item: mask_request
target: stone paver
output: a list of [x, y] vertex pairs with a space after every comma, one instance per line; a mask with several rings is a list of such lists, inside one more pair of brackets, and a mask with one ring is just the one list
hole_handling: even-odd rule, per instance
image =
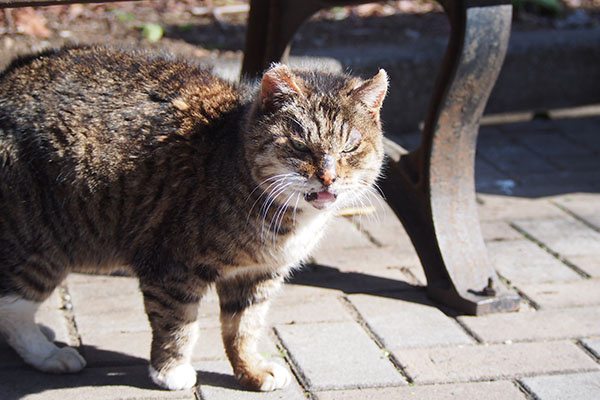
[[600, 398], [600, 372], [587, 372], [589, 373], [567, 374], [548, 376], [540, 376], [524, 378], [520, 380], [526, 389], [535, 395], [535, 398], [541, 400], [588, 400]]
[[560, 308], [584, 306], [600, 305], [600, 279], [587, 279], [564, 283], [549, 283], [525, 285], [519, 285], [518, 287], [527, 297], [531, 299], [542, 308]]
[[594, 278], [600, 278], [600, 256], [596, 255], [576, 255], [572, 256], [565, 257], [566, 260], [590, 276]]
[[[285, 389], [272, 392], [253, 392], [243, 389], [234, 378], [232, 370], [228, 362], [224, 361], [205, 361], [192, 364], [198, 372], [198, 381], [200, 398], [208, 400], [244, 400], [248, 399], [265, 400], [305, 400], [306, 398], [300, 386], [295, 380]], [[276, 360], [280, 365], [286, 366], [281, 360]]]
[[600, 234], [576, 219], [569, 216], [565, 216], [561, 218], [548, 218], [530, 219], [514, 221], [515, 225], [558, 254], [565, 256], [575, 255], [579, 256], [584, 255], [595, 255], [600, 256]]
[[594, 355], [596, 358], [600, 359], [600, 339], [585, 339], [581, 341]]
[[590, 193], [578, 193], [574, 194], [570, 194], [562, 196], [554, 201], [557, 204], [563, 207], [572, 213], [583, 219], [590, 224], [592, 224], [596, 229], [600, 230], [600, 196]]
[[504, 314], [494, 314], [477, 317], [467, 316], [458, 317], [460, 321], [487, 343], [501, 343], [505, 341], [520, 341], [543, 340], [600, 336], [600, 307], [583, 307], [578, 308], [559, 310], [549, 310], [533, 312], [529, 311]]
[[519, 343], [508, 345], [478, 345], [420, 349], [397, 350], [392, 352], [404, 368], [408, 376], [412, 378], [415, 383], [444, 383], [517, 377], [530, 375], [600, 370], [600, 366], [588, 356], [572, 342], [560, 341], [556, 342]]
[[564, 216], [564, 212], [554, 205], [545, 200], [522, 197], [511, 197], [504, 195], [478, 193], [477, 197], [479, 201], [478, 213], [482, 221], [511, 221], [517, 219], [531, 218], [532, 219]]
[[492, 264], [500, 274], [511, 282], [530, 283], [538, 283], [556, 281], [569, 281], [582, 279], [580, 275], [559, 260], [531, 241], [524, 239], [512, 240], [487, 242], [488, 255]]
[[427, 297], [425, 293], [405, 293], [395, 298], [387, 298], [383, 296], [363, 295], [352, 295], [348, 297], [373, 331], [383, 342], [384, 346], [389, 349], [394, 348], [427, 347], [427, 346], [461, 344], [471, 344], [475, 341], [451, 318], [447, 316], [435, 306]]
[[395, 399], [408, 400], [455, 400], [459, 399], [514, 400], [525, 400], [526, 397], [512, 382], [504, 381], [486, 382], [430, 385], [373, 389], [365, 389], [334, 391], [317, 392], [317, 400], [391, 400]]
[[155, 386], [148, 375], [148, 367], [144, 366], [114, 366], [103, 368], [86, 368], [81, 372], [75, 375], [69, 374], [61, 375], [41, 373], [28, 368], [4, 369], [0, 371], [0, 386], [2, 390], [2, 398], [8, 400], [36, 400], [95, 399], [128, 400], [160, 400], [179, 399], [194, 400], [193, 390], [178, 391], [174, 392], [163, 390]]
[[276, 327], [277, 333], [294, 362], [298, 365], [302, 374], [311, 388], [316, 390], [337, 389], [404, 384], [405, 380], [383, 353], [357, 323], [323, 323], [304, 325], [281, 325]]

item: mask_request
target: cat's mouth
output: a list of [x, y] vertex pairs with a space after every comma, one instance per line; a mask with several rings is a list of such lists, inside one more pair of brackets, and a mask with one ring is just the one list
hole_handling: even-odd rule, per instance
[[326, 190], [323, 191], [306, 193], [304, 197], [306, 201], [310, 203], [314, 207], [320, 210], [326, 208], [335, 202], [337, 198], [337, 195], [330, 192]]

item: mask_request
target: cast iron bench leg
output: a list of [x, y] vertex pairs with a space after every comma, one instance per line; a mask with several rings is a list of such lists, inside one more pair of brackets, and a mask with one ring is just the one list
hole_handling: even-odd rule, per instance
[[461, 1], [446, 1], [445, 8], [451, 23], [451, 36], [426, 119], [420, 148], [409, 154], [404, 154], [391, 143], [387, 143], [391, 159], [388, 165], [387, 177], [381, 184], [388, 202], [403, 223], [420, 257], [428, 282], [428, 293], [432, 298], [463, 312], [474, 314], [517, 310], [520, 298], [504, 288], [489, 261], [480, 229], [475, 196], [474, 169], [476, 142], [480, 118], [503, 61], [509, 37], [512, 11], [510, 4], [479, 7], [468, 7]]
[[[442, 1], [451, 24], [451, 35], [426, 118], [421, 146], [409, 155], [391, 141], [386, 140], [386, 152], [389, 158], [385, 179], [380, 183], [388, 202], [404, 225], [422, 262], [428, 282], [428, 294], [433, 298], [460, 311], [472, 314], [517, 310], [520, 300], [518, 296], [504, 288], [488, 259], [479, 224], [474, 187], [474, 165], [476, 142], [480, 118], [503, 61], [509, 37], [512, 9], [507, 0], [475, 1]], [[252, 0], [242, 74], [254, 78], [272, 62], [284, 60], [289, 50], [289, 41], [302, 22], [328, 2], [315, 0], [303, 2], [286, 1]]]

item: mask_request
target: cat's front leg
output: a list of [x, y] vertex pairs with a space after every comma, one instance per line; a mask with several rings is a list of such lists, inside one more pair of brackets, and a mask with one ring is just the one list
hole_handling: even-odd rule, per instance
[[170, 390], [177, 390], [188, 389], [194, 386], [197, 378], [195, 369], [191, 366], [191, 354], [198, 335], [197, 319], [199, 302], [204, 289], [200, 291], [182, 290], [181, 285], [177, 283], [156, 285], [141, 281], [140, 286], [143, 293], [145, 309], [149, 319], [153, 335], [151, 348], [150, 371], [150, 376], [157, 385]]
[[233, 278], [217, 282], [217, 290], [220, 302], [221, 313], [222, 337], [227, 355], [233, 367], [234, 373], [240, 384], [252, 390], [269, 391], [285, 387], [290, 383], [292, 378], [287, 370], [278, 364], [264, 360], [257, 350], [258, 341], [261, 335], [265, 316], [268, 309], [270, 298], [281, 285], [283, 277], [277, 274], [268, 274], [250, 275], [240, 274]]

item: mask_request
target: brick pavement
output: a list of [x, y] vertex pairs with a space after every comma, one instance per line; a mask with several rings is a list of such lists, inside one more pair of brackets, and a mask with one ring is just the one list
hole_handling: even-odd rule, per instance
[[[200, 338], [192, 359], [198, 372], [198, 387], [191, 391], [167, 392], [156, 389], [146, 375], [150, 332], [135, 279], [73, 274], [45, 304], [37, 320], [55, 330], [58, 342], [77, 346], [89, 363], [81, 374], [66, 376], [44, 375], [28, 367], [0, 340], [0, 398], [5, 399], [301, 399], [482, 399], [600, 399], [600, 116], [489, 126], [481, 129], [477, 160], [477, 185], [481, 225], [491, 259], [504, 281], [524, 296], [520, 312], [475, 317], [459, 315], [429, 300], [424, 291], [425, 277], [407, 235], [388, 207], [373, 200], [378, 217], [340, 217], [309, 265], [295, 275], [272, 306], [270, 324], [259, 351], [289, 368], [297, 379], [284, 391], [264, 394], [244, 392], [236, 384], [220, 343], [217, 299], [213, 291], [207, 295], [200, 312]], [[418, 142], [418, 135], [406, 135], [397, 139], [409, 148]]]

